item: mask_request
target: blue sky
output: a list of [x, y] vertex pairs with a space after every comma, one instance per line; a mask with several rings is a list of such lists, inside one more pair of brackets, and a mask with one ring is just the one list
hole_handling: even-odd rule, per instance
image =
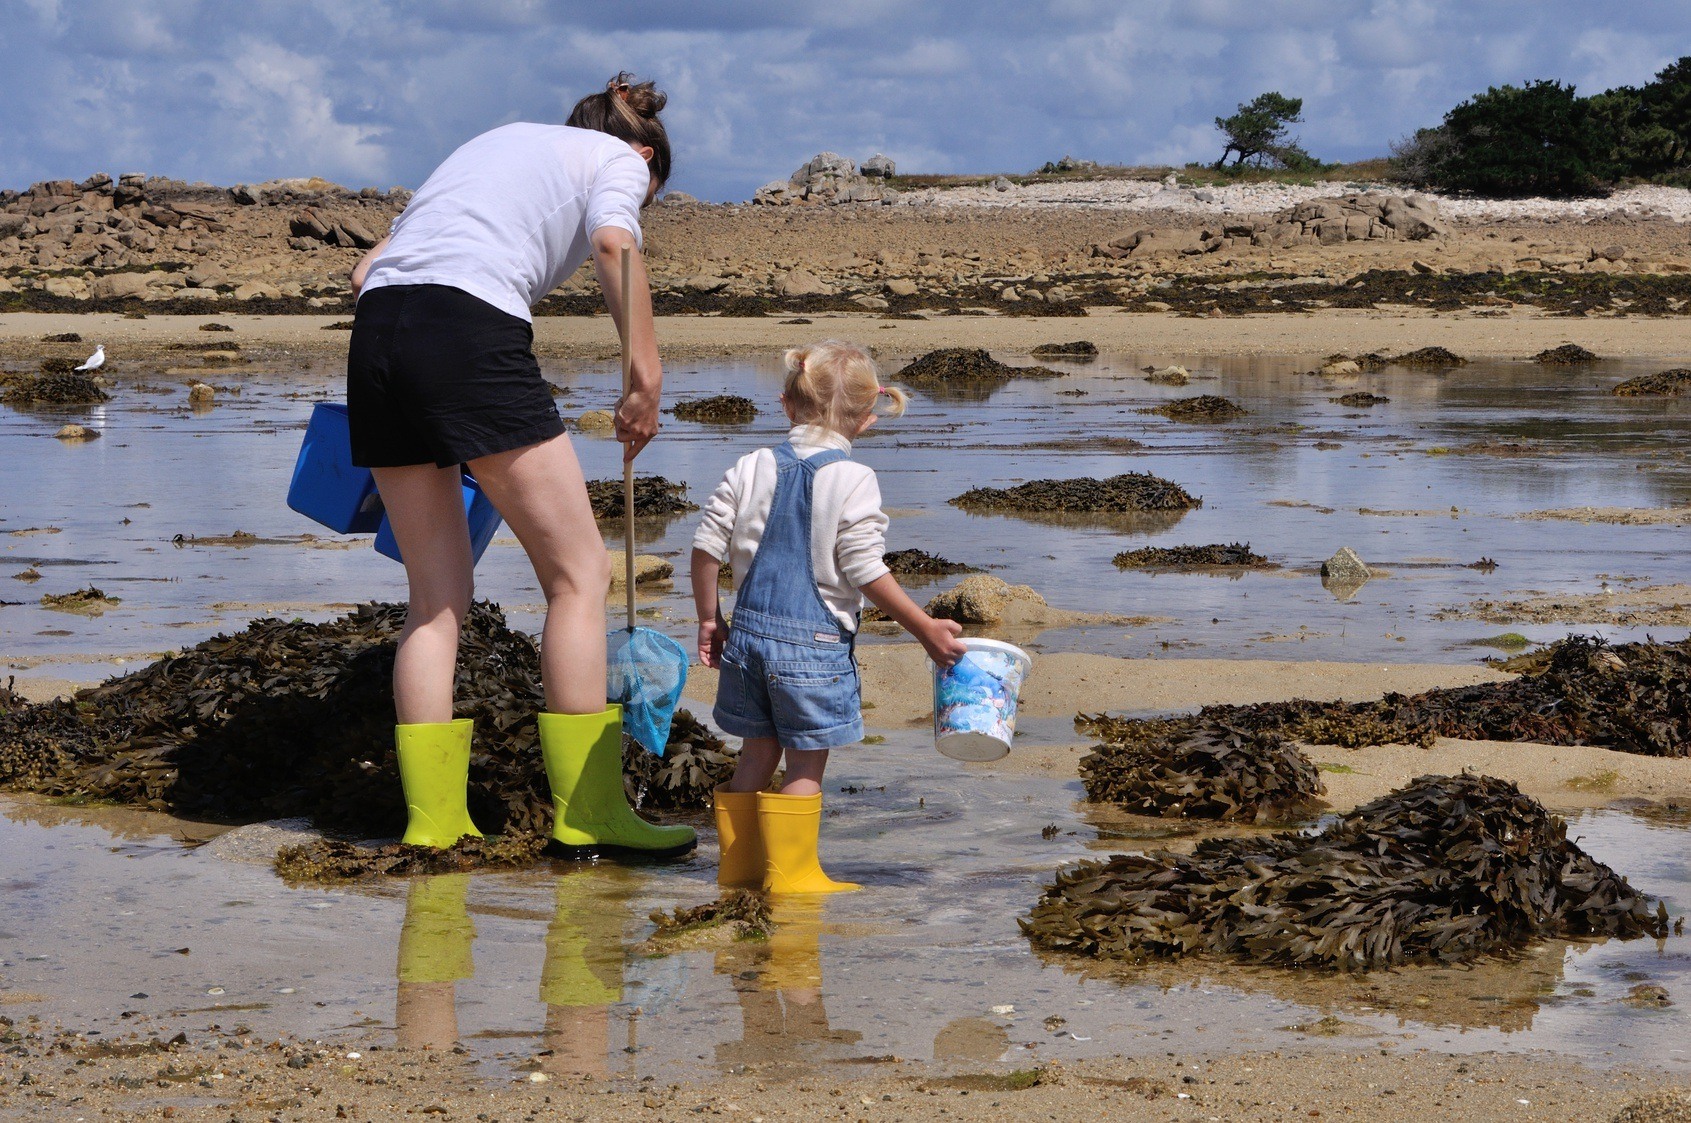
[[40, 179], [135, 171], [224, 184], [315, 174], [352, 186], [417, 185], [446, 153], [476, 132], [514, 120], [563, 120], [574, 100], [622, 67], [657, 78], [672, 97], [666, 118], [677, 152], [672, 186], [711, 199], [740, 199], [827, 148], [859, 160], [881, 150], [908, 172], [1026, 171], [1065, 154], [1107, 162], [1177, 164], [1220, 155], [1213, 119], [1268, 88], [1305, 99], [1304, 147], [1326, 160], [1384, 155], [1390, 140], [1439, 121], [1448, 107], [1491, 84], [1557, 77], [1587, 91], [1642, 82], [1691, 48], [1686, 0], [1352, 0], [1022, 0], [652, 0], [639, 4], [532, 0], [0, 0], [0, 68], [9, 78], [0, 129], [0, 187], [21, 187]]

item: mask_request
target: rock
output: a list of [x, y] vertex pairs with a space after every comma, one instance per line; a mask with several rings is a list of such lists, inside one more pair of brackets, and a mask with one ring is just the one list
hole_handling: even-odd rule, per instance
[[1432, 264], [1420, 259], [1415, 259], [1411, 261], [1411, 269], [1417, 273], [1428, 274], [1435, 272], [1435, 268]]
[[1691, 1094], [1681, 1089], [1667, 1089], [1634, 1099], [1613, 1116], [1609, 1123], [1691, 1123]]
[[129, 272], [111, 274], [98, 277], [90, 284], [89, 289], [92, 296], [99, 299], [137, 299], [145, 296], [148, 288], [148, 279], [146, 274]]
[[791, 182], [784, 180], [773, 180], [758, 188], [753, 196], [753, 203], [760, 205], [779, 205], [791, 202], [794, 196]]
[[896, 176], [896, 166], [893, 160], [881, 154], [877, 153], [864, 161], [861, 167], [861, 174], [866, 177], [884, 179]]
[[605, 432], [614, 431], [615, 425], [614, 414], [609, 411], [601, 410], [589, 410], [579, 416], [576, 422], [578, 429], [584, 432]]
[[195, 405], [209, 405], [214, 403], [216, 395], [215, 387], [203, 382], [193, 382], [189, 390], [189, 402]]
[[50, 295], [63, 298], [80, 300], [87, 299], [89, 292], [87, 284], [79, 277], [69, 277], [57, 276], [48, 278], [43, 285], [43, 290]]
[[374, 247], [378, 240], [375, 234], [354, 219], [347, 218], [341, 220], [338, 225], [341, 231], [350, 236], [355, 248], [366, 249]]
[[1372, 572], [1355, 551], [1349, 547], [1342, 547], [1320, 567], [1324, 584], [1358, 587], [1373, 576]]
[[777, 287], [780, 294], [787, 297], [817, 295], [831, 295], [836, 291], [807, 270], [795, 269], [782, 278]]
[[891, 304], [883, 297], [871, 294], [859, 294], [850, 297], [851, 302], [869, 310], [879, 311], [888, 309]]
[[707, 294], [721, 292], [730, 285], [729, 279], [710, 274], [700, 274], [682, 281], [681, 287], [687, 290]]
[[994, 190], [1001, 193], [1010, 191], [1014, 186], [1013, 182], [1001, 175], [997, 177], [992, 181], [991, 185]]
[[101, 436], [99, 431], [76, 424], [66, 424], [55, 435], [56, 439], [68, 442], [83, 442], [96, 439]]
[[[670, 579], [674, 572], [673, 564], [661, 557], [637, 554], [634, 559], [636, 587], [650, 583]], [[626, 582], [626, 553], [620, 550], [608, 550], [612, 575], [612, 589], [624, 588]]]
[[1628, 252], [1625, 246], [1615, 244], [1595, 251], [1596, 256], [1611, 262], [1619, 262], [1626, 258]]
[[896, 278], [887, 282], [885, 289], [891, 295], [901, 297], [908, 297], [916, 295], [920, 289], [915, 281], [904, 278]]
[[1037, 605], [1045, 605], [1045, 599], [1028, 585], [1013, 586], [999, 578], [988, 575], [974, 575], [966, 578], [952, 589], [933, 598], [925, 608], [934, 618], [954, 620], [964, 624], [989, 625], [1003, 621], [1007, 606], [1013, 602], [1027, 602]]
[[245, 184], [237, 184], [229, 189], [230, 198], [238, 205], [261, 205], [264, 201], [262, 192], [251, 185]]
[[1147, 368], [1147, 381], [1155, 383], [1182, 386], [1186, 385], [1190, 379], [1189, 371], [1185, 367], [1178, 365], [1172, 365], [1160, 368]]
[[1011, 303], [1020, 302], [1022, 298], [1021, 294], [1015, 286], [1006, 286], [999, 294], [999, 299], [1004, 302]]
[[1362, 373], [1361, 368], [1355, 361], [1346, 359], [1327, 363], [1320, 368], [1318, 373], [1325, 377], [1340, 377], [1357, 376]]
[[669, 206], [679, 206], [699, 203], [698, 198], [686, 192], [672, 190], [666, 192], [657, 202], [662, 205]]
[[245, 301], [260, 299], [277, 299], [280, 295], [279, 290], [268, 284], [250, 281], [237, 286], [233, 294], [235, 299]]

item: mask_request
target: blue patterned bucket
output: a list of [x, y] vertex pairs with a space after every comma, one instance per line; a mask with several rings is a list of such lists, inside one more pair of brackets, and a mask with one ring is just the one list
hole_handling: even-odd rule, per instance
[[1031, 657], [1015, 645], [988, 639], [966, 639], [970, 651], [948, 670], [934, 669], [934, 726], [937, 749], [944, 755], [959, 760], [980, 762], [998, 760], [1009, 753], [1014, 734], [1019, 690], [1031, 666]]

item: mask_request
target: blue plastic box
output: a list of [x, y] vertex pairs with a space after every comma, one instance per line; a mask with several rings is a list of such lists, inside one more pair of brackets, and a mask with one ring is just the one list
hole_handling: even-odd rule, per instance
[[371, 471], [352, 464], [350, 448], [350, 425], [345, 405], [323, 402], [316, 404], [299, 453], [287, 499], [288, 507], [340, 533], [372, 533], [384, 522], [382, 505]]
[[[467, 472], [463, 476], [462, 496], [469, 526], [473, 562], [479, 562], [502, 522], [502, 517], [474, 479]], [[383, 514], [375, 541], [375, 549], [380, 553], [397, 561], [404, 561], [388, 519]]]

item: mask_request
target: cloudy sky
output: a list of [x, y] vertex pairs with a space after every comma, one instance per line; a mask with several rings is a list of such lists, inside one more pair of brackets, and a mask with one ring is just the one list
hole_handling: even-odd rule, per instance
[[1643, 81], [1691, 48], [1686, 0], [1351, 0], [760, 0], [650, 0], [639, 4], [534, 0], [0, 0], [0, 71], [10, 75], [0, 127], [0, 187], [20, 188], [41, 179], [136, 171], [223, 184], [316, 174], [352, 186], [417, 185], [446, 153], [475, 133], [514, 120], [562, 121], [575, 99], [622, 67], [657, 78], [672, 97], [666, 119], [677, 149], [673, 186], [713, 200], [740, 199], [827, 148], [860, 160], [880, 150], [907, 172], [1027, 171], [1062, 155], [1136, 165], [1215, 160], [1221, 148], [1212, 120], [1266, 89], [1305, 99], [1304, 147], [1328, 160], [1384, 155], [1391, 140], [1438, 121], [1453, 103], [1492, 84], [1558, 77], [1588, 92]]

